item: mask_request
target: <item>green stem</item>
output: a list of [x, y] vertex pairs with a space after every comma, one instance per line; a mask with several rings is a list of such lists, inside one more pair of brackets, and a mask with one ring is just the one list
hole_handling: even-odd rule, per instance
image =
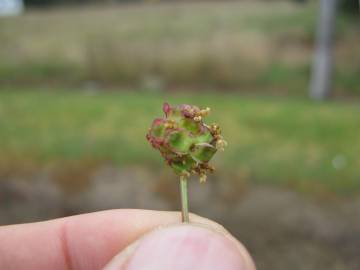
[[183, 176], [180, 176], [180, 186], [181, 202], [182, 220], [182, 222], [189, 222], [189, 216], [188, 203], [188, 199], [187, 178]]

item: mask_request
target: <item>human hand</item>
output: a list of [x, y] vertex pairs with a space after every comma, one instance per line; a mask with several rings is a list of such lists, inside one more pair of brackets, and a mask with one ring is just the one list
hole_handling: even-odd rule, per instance
[[14, 225], [0, 227], [0, 269], [56, 269], [103, 269], [111, 270], [115, 269], [160, 270], [213, 269], [230, 270], [234, 269], [249, 270], [255, 270], [254, 264], [250, 256], [244, 247], [221, 226], [207, 219], [194, 215], [190, 216], [191, 224], [179, 224], [179, 214], [175, 212], [165, 212], [145, 210], [132, 210], [111, 210], [28, 224]]

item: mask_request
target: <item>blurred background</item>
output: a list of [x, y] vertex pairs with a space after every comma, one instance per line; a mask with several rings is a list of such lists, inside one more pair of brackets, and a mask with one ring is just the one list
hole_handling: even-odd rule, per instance
[[217, 169], [205, 185], [192, 178], [190, 184], [190, 207], [193, 212], [220, 222], [248, 247], [259, 269], [360, 270], [360, 143], [360, 18], [357, 0], [307, 0], [172, 1], [20, 0], [0, 0], [0, 225], [35, 221], [112, 208], [139, 208], [165, 210], [179, 210], [178, 181], [144, 137], [153, 118], [162, 116], [162, 104], [165, 100], [172, 104], [188, 103], [211, 108], [212, 113], [207, 121], [219, 123], [229, 144], [225, 152], [217, 154], [213, 163]]

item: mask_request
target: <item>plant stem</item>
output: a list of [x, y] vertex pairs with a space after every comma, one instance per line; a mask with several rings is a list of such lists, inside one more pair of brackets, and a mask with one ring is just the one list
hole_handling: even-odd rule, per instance
[[182, 218], [182, 222], [189, 222], [189, 216], [188, 203], [188, 199], [187, 178], [183, 176], [180, 176], [180, 186], [181, 204]]

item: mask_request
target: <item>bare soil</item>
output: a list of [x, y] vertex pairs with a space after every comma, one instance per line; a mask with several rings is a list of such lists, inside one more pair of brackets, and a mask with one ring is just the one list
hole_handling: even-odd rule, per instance
[[[250, 185], [239, 181], [231, 182], [215, 175], [204, 185], [192, 180], [190, 184], [190, 201], [191, 211], [203, 216], [213, 219], [222, 224], [248, 247], [256, 262], [258, 269], [277, 270], [299, 269], [308, 270], [356, 270], [360, 269], [360, 198], [335, 198], [319, 199], [294, 192], [290, 190], [266, 186]], [[173, 176], [167, 172], [158, 172], [142, 168], [127, 168], [121, 169], [111, 166], [103, 166], [84, 174], [69, 175], [66, 180], [60, 182], [58, 176], [49, 170], [45, 170], [27, 175], [3, 175], [0, 180], [0, 225], [36, 221], [86, 212], [117, 208], [139, 208], [163, 210], [178, 209], [177, 181], [173, 180]], [[75, 189], [71, 190], [71, 179], [74, 183]], [[81, 181], [82, 185], [76, 185], [77, 180]], [[67, 178], [62, 174], [61, 179]]]

